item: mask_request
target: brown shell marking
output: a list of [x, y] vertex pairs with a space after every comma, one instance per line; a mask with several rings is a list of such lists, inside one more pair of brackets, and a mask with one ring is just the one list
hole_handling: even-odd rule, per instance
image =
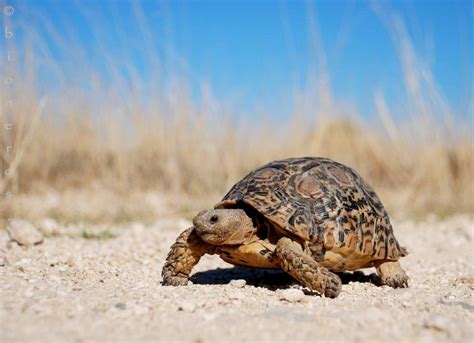
[[346, 256], [358, 255], [364, 258], [397, 260], [408, 253], [400, 246], [395, 238], [388, 216], [380, 200], [371, 186], [352, 169], [329, 159], [305, 157], [275, 161], [253, 171], [232, 187], [226, 196], [214, 207], [221, 208], [247, 205], [253, 207], [272, 223], [291, 236], [297, 237], [303, 241], [307, 241], [311, 250], [318, 254], [323, 250], [332, 250]]
[[339, 181], [342, 185], [346, 185], [348, 186], [350, 185], [350, 181], [349, 177], [339, 168], [334, 167], [336, 166], [330, 166], [328, 167], [327, 168], [328, 172]]
[[268, 168], [255, 172], [254, 177], [256, 179], [267, 180], [271, 180], [274, 175], [277, 174], [277, 170], [272, 168]]
[[321, 188], [320, 182], [311, 174], [305, 173], [305, 174], [297, 176], [295, 180], [296, 184], [296, 189], [302, 196], [306, 196], [312, 198], [319, 198], [323, 196], [323, 191]]

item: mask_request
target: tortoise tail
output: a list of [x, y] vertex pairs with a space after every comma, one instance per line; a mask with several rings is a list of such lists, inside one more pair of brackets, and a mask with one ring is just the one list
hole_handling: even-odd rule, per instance
[[401, 247], [400, 245], [400, 256], [403, 257], [407, 256], [409, 254], [408, 250], [404, 247]]

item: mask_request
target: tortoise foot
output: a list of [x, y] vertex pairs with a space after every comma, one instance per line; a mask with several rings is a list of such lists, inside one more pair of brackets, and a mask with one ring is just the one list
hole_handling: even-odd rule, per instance
[[408, 282], [409, 278], [406, 273], [401, 267], [399, 261], [388, 261], [380, 263], [377, 267], [377, 273], [380, 278], [381, 284], [389, 286], [393, 288], [408, 288]]
[[165, 286], [184, 286], [188, 284], [188, 277], [172, 276], [170, 272], [167, 276], [165, 272], [162, 280], [162, 285]]
[[318, 292], [322, 295], [331, 298], [337, 297], [341, 290], [341, 285], [342, 283], [339, 277], [322, 266], [309, 256], [304, 253], [300, 245], [288, 238], [284, 237], [278, 241], [275, 252], [280, 261], [282, 269], [293, 277], [306, 287], [310, 289]]
[[330, 298], [336, 298], [339, 294], [341, 290], [342, 286], [341, 287], [342, 284], [341, 279], [335, 274], [326, 277], [326, 285], [324, 291], [324, 296]]

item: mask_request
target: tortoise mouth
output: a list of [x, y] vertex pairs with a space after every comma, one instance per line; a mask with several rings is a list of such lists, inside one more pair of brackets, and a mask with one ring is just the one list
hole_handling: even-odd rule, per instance
[[216, 245], [222, 245], [225, 240], [225, 238], [220, 235], [214, 230], [215, 231], [207, 229], [209, 228], [203, 227], [195, 227], [196, 232], [199, 237], [205, 242], [209, 244]]
[[198, 225], [194, 224], [194, 227], [197, 234], [201, 237], [205, 235], [211, 235], [215, 234], [215, 230], [213, 230], [213, 229], [203, 225]]

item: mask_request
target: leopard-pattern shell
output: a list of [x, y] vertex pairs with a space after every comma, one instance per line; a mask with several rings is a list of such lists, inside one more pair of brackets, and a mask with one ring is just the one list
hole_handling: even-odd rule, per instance
[[253, 171], [233, 186], [215, 208], [225, 208], [249, 206], [256, 210], [286, 235], [297, 238], [311, 245], [315, 257], [334, 248], [345, 249], [347, 254], [355, 252], [360, 256], [371, 256], [373, 260], [383, 259], [396, 260], [408, 254], [406, 249], [400, 246], [394, 235], [392, 226], [387, 213], [372, 187], [350, 167], [326, 158], [303, 157], [276, 161], [267, 164]]

